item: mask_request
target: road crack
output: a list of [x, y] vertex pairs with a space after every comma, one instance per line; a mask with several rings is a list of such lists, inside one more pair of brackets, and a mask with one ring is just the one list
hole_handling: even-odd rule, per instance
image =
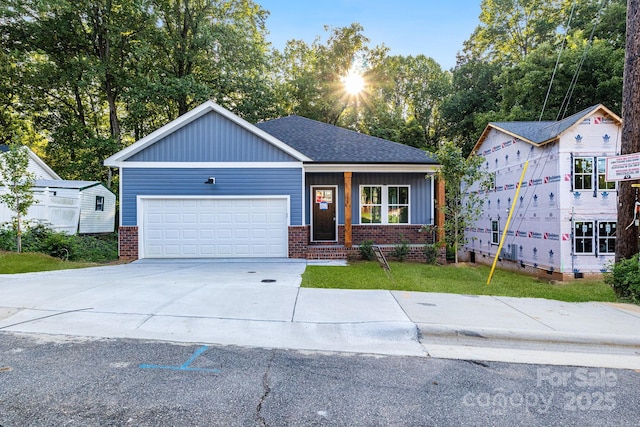
[[258, 403], [256, 410], [256, 415], [258, 422], [260, 426], [266, 427], [267, 425], [266, 419], [262, 415], [262, 411], [263, 405], [265, 401], [271, 392], [270, 381], [270, 375], [273, 364], [275, 357], [275, 351], [271, 351], [271, 356], [269, 360], [265, 371], [262, 378], [263, 393]]

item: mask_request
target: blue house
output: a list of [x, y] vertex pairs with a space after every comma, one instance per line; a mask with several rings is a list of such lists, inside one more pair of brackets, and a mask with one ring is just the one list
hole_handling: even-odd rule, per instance
[[414, 245], [410, 258], [422, 257], [422, 245], [434, 238], [428, 227], [436, 225], [436, 182], [433, 178], [439, 167], [435, 160], [422, 150], [297, 116], [291, 116], [253, 125], [218, 105], [208, 101], [105, 160], [105, 165], [119, 169], [120, 179], [120, 257], [124, 259], [155, 258], [242, 258], [265, 257], [316, 258], [346, 258], [365, 239], [389, 249], [404, 239]]

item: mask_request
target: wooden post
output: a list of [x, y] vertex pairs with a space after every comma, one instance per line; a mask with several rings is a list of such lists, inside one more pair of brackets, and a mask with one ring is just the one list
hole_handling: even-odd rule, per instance
[[437, 179], [436, 202], [436, 219], [438, 242], [444, 242], [445, 238], [445, 215], [444, 211], [445, 203], [445, 184], [444, 179], [439, 178], [441, 179]]
[[351, 189], [352, 183], [352, 172], [344, 172], [344, 186], [345, 200], [344, 204], [345, 210], [345, 248], [352, 248], [352, 193]]
[[[622, 110], [622, 125], [620, 155], [640, 152], [640, 92], [638, 88], [640, 84], [640, 66], [638, 59], [640, 55], [640, 0], [627, 0], [626, 42], [625, 61], [623, 79]], [[615, 242], [615, 262], [633, 257], [638, 251], [638, 241], [639, 229], [634, 225], [628, 228], [627, 225], [633, 223], [634, 217], [636, 189], [632, 185], [630, 181], [622, 181], [618, 183], [617, 236]]]

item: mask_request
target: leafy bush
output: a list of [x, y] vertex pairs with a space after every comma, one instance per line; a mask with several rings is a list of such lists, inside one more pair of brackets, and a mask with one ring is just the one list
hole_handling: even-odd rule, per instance
[[[42, 224], [38, 224], [28, 227], [22, 237], [23, 252], [37, 252], [42, 253], [65, 260], [96, 262], [104, 262], [114, 260], [118, 258], [117, 241], [117, 234], [113, 233], [108, 235], [99, 236], [79, 235], [68, 235], [64, 233], [55, 231]], [[4, 224], [0, 229], [0, 249], [7, 251], [16, 251], [16, 230], [9, 224]]]
[[359, 250], [362, 260], [365, 260], [370, 261], [375, 259], [375, 254], [373, 248], [373, 241], [369, 240], [364, 240], [359, 246]]
[[640, 265], [637, 254], [632, 258], [623, 260], [612, 265], [610, 271], [604, 274], [604, 278], [605, 282], [612, 287], [618, 298], [636, 303], [640, 303]]
[[426, 263], [429, 264], [433, 265], [437, 264], [438, 257], [439, 253], [438, 252], [439, 246], [435, 244], [425, 244], [424, 249], [424, 253], [426, 257]]
[[390, 252], [390, 255], [396, 258], [401, 262], [405, 260], [406, 256], [410, 253], [409, 242], [403, 237], [401, 237], [401, 241], [399, 244], [395, 245], [393, 251]]
[[42, 242], [40, 252], [47, 254], [51, 256], [65, 260], [76, 260], [74, 249], [74, 236], [70, 236], [63, 233], [56, 232], [52, 232], [46, 236]]

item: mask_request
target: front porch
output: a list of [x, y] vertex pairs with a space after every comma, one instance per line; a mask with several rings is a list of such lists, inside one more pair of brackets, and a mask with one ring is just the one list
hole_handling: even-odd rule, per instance
[[[439, 238], [436, 226], [404, 225], [351, 225], [351, 245], [346, 240], [346, 227], [342, 225], [338, 226], [338, 242], [312, 242], [310, 238], [310, 226], [289, 226], [289, 258], [300, 258], [312, 260], [360, 259], [359, 245], [367, 240], [380, 247], [385, 256], [389, 257], [397, 245], [401, 243], [403, 239], [409, 243], [409, 252], [406, 258], [407, 261], [426, 262], [426, 256], [423, 249], [426, 244], [435, 244]], [[446, 255], [443, 247], [439, 254], [438, 261], [444, 264]]]

